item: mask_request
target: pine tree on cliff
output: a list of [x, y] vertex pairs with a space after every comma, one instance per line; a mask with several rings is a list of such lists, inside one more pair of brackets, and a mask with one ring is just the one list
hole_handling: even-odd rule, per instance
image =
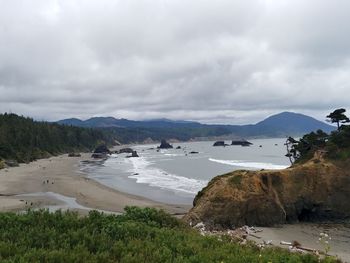
[[341, 108], [333, 111], [333, 112], [326, 116], [328, 118], [327, 122], [328, 121], [332, 123], [337, 123], [337, 128], [339, 132], [340, 129], [340, 124], [350, 123], [350, 119], [344, 114], [346, 111], [345, 109]]

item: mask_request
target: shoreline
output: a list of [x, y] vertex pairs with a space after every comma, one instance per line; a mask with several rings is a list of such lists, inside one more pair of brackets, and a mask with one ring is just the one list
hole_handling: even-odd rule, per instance
[[[171, 214], [180, 215], [185, 213], [192, 207], [184, 205], [174, 205], [158, 202], [142, 197], [122, 192], [108, 187], [88, 178], [82, 171], [79, 171], [79, 162], [86, 160], [91, 162], [90, 153], [82, 153], [80, 157], [70, 157], [66, 154], [39, 160], [26, 164], [22, 164], [18, 167], [7, 168], [0, 170], [0, 211], [22, 211], [31, 208], [36, 209], [42, 207], [61, 205], [61, 201], [48, 196], [16, 196], [18, 195], [51, 192], [70, 198], [74, 198], [79, 205], [89, 208], [94, 209], [120, 213], [123, 212], [125, 206], [155, 207], [153, 208], [163, 209]], [[81, 209], [77, 209], [81, 213]]]
[[[192, 206], [180, 205], [174, 205], [158, 202], [142, 197], [118, 191], [87, 177], [85, 173], [79, 170], [80, 161], [96, 161], [90, 158], [90, 153], [82, 153], [80, 157], [70, 157], [66, 154], [53, 157], [46, 159], [42, 159], [26, 164], [22, 164], [18, 167], [7, 168], [0, 170], [0, 212], [6, 211], [19, 212], [28, 209], [34, 209], [45, 208], [54, 211], [58, 209], [76, 211], [85, 216], [90, 210], [95, 210], [106, 213], [113, 213], [118, 214], [123, 212], [125, 206], [152, 207], [162, 209], [171, 214], [180, 217], [189, 210]], [[331, 254], [336, 254], [345, 262], [349, 262], [347, 260], [350, 255], [346, 248], [350, 242], [348, 236], [350, 237], [350, 228], [342, 226], [336, 223], [327, 224], [329, 228], [325, 229], [323, 224], [315, 223], [306, 224], [304, 223], [290, 224], [277, 227], [269, 227], [261, 228], [263, 231], [257, 234], [260, 238], [251, 237], [250, 240], [254, 241], [258, 244], [264, 240], [266, 241], [271, 240], [274, 246], [280, 246], [280, 241], [290, 241], [297, 240], [305, 246], [315, 248], [321, 249], [320, 245], [316, 243], [319, 233], [322, 231], [329, 232], [333, 239], [332, 244]], [[116, 147], [126, 147], [124, 145]]]
[[298, 241], [302, 246], [321, 251], [325, 251], [325, 245], [319, 242], [320, 233], [326, 233], [332, 238], [329, 241], [330, 251], [328, 252], [330, 255], [339, 257], [344, 263], [350, 262], [350, 253], [349, 249], [350, 245], [350, 229], [348, 223], [304, 222], [292, 224], [287, 224], [279, 226], [269, 227], [258, 227], [262, 231], [253, 236], [248, 235], [248, 239], [253, 241], [258, 244], [262, 244], [267, 241], [271, 242], [271, 245], [287, 249], [290, 246], [281, 244], [281, 241], [288, 242]]

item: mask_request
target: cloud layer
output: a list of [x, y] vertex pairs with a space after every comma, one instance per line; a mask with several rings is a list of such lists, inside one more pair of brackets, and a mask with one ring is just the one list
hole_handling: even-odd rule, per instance
[[350, 28], [348, 24], [348, 13], [350, 1], [344, 0], [281, 0], [247, 0], [243, 1], [223, 0], [195, 0], [191, 1], [177, 0], [98, 0], [36, 0], [31, 1], [11, 0], [0, 0], [0, 112], [10, 111], [34, 117], [38, 119], [53, 120], [70, 117], [112, 116], [134, 119], [161, 118], [189, 119], [212, 123], [247, 123], [259, 120], [267, 115], [287, 110], [302, 112], [323, 119], [327, 113], [337, 107], [350, 108], [350, 102], [346, 96], [350, 89]]

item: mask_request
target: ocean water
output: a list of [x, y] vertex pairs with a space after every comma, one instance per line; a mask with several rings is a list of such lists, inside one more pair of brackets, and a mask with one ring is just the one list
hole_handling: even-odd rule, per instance
[[[140, 158], [126, 158], [127, 154], [113, 155], [103, 163], [98, 165], [88, 164], [81, 164], [81, 170], [88, 175], [88, 177], [117, 190], [128, 193], [148, 198], [156, 201], [174, 204], [192, 204], [194, 196], [204, 187], [206, 186], [209, 180], [218, 175], [240, 169], [258, 170], [263, 169], [283, 169], [290, 165], [289, 160], [285, 157], [286, 151], [284, 144], [285, 139], [256, 139], [251, 141], [254, 145], [247, 147], [237, 146], [213, 147], [213, 142], [207, 141], [203, 142], [173, 143], [174, 149], [161, 150], [157, 151], [157, 145], [136, 145], [132, 147], [138, 152]], [[200, 152], [197, 154], [190, 154], [191, 151]], [[175, 149], [178, 145], [182, 149]]]

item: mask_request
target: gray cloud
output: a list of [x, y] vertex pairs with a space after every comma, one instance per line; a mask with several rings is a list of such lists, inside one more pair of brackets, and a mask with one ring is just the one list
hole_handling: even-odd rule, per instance
[[212, 123], [246, 123], [258, 121], [267, 115], [286, 110], [298, 111], [323, 119], [325, 114], [336, 107], [350, 108], [349, 101], [344, 95], [350, 90], [350, 29], [347, 25], [347, 11], [350, 7], [350, 1], [255, 0], [240, 1], [224, 0], [213, 1], [205, 0], [183, 1], [164, 0], [90, 1], [46, 0], [26, 1], [14, 0], [10, 1], [0, 0], [0, 112], [11, 111], [41, 119], [52, 120], [70, 117], [111, 116], [138, 119], [166, 117], [176, 119], [189, 119]]

